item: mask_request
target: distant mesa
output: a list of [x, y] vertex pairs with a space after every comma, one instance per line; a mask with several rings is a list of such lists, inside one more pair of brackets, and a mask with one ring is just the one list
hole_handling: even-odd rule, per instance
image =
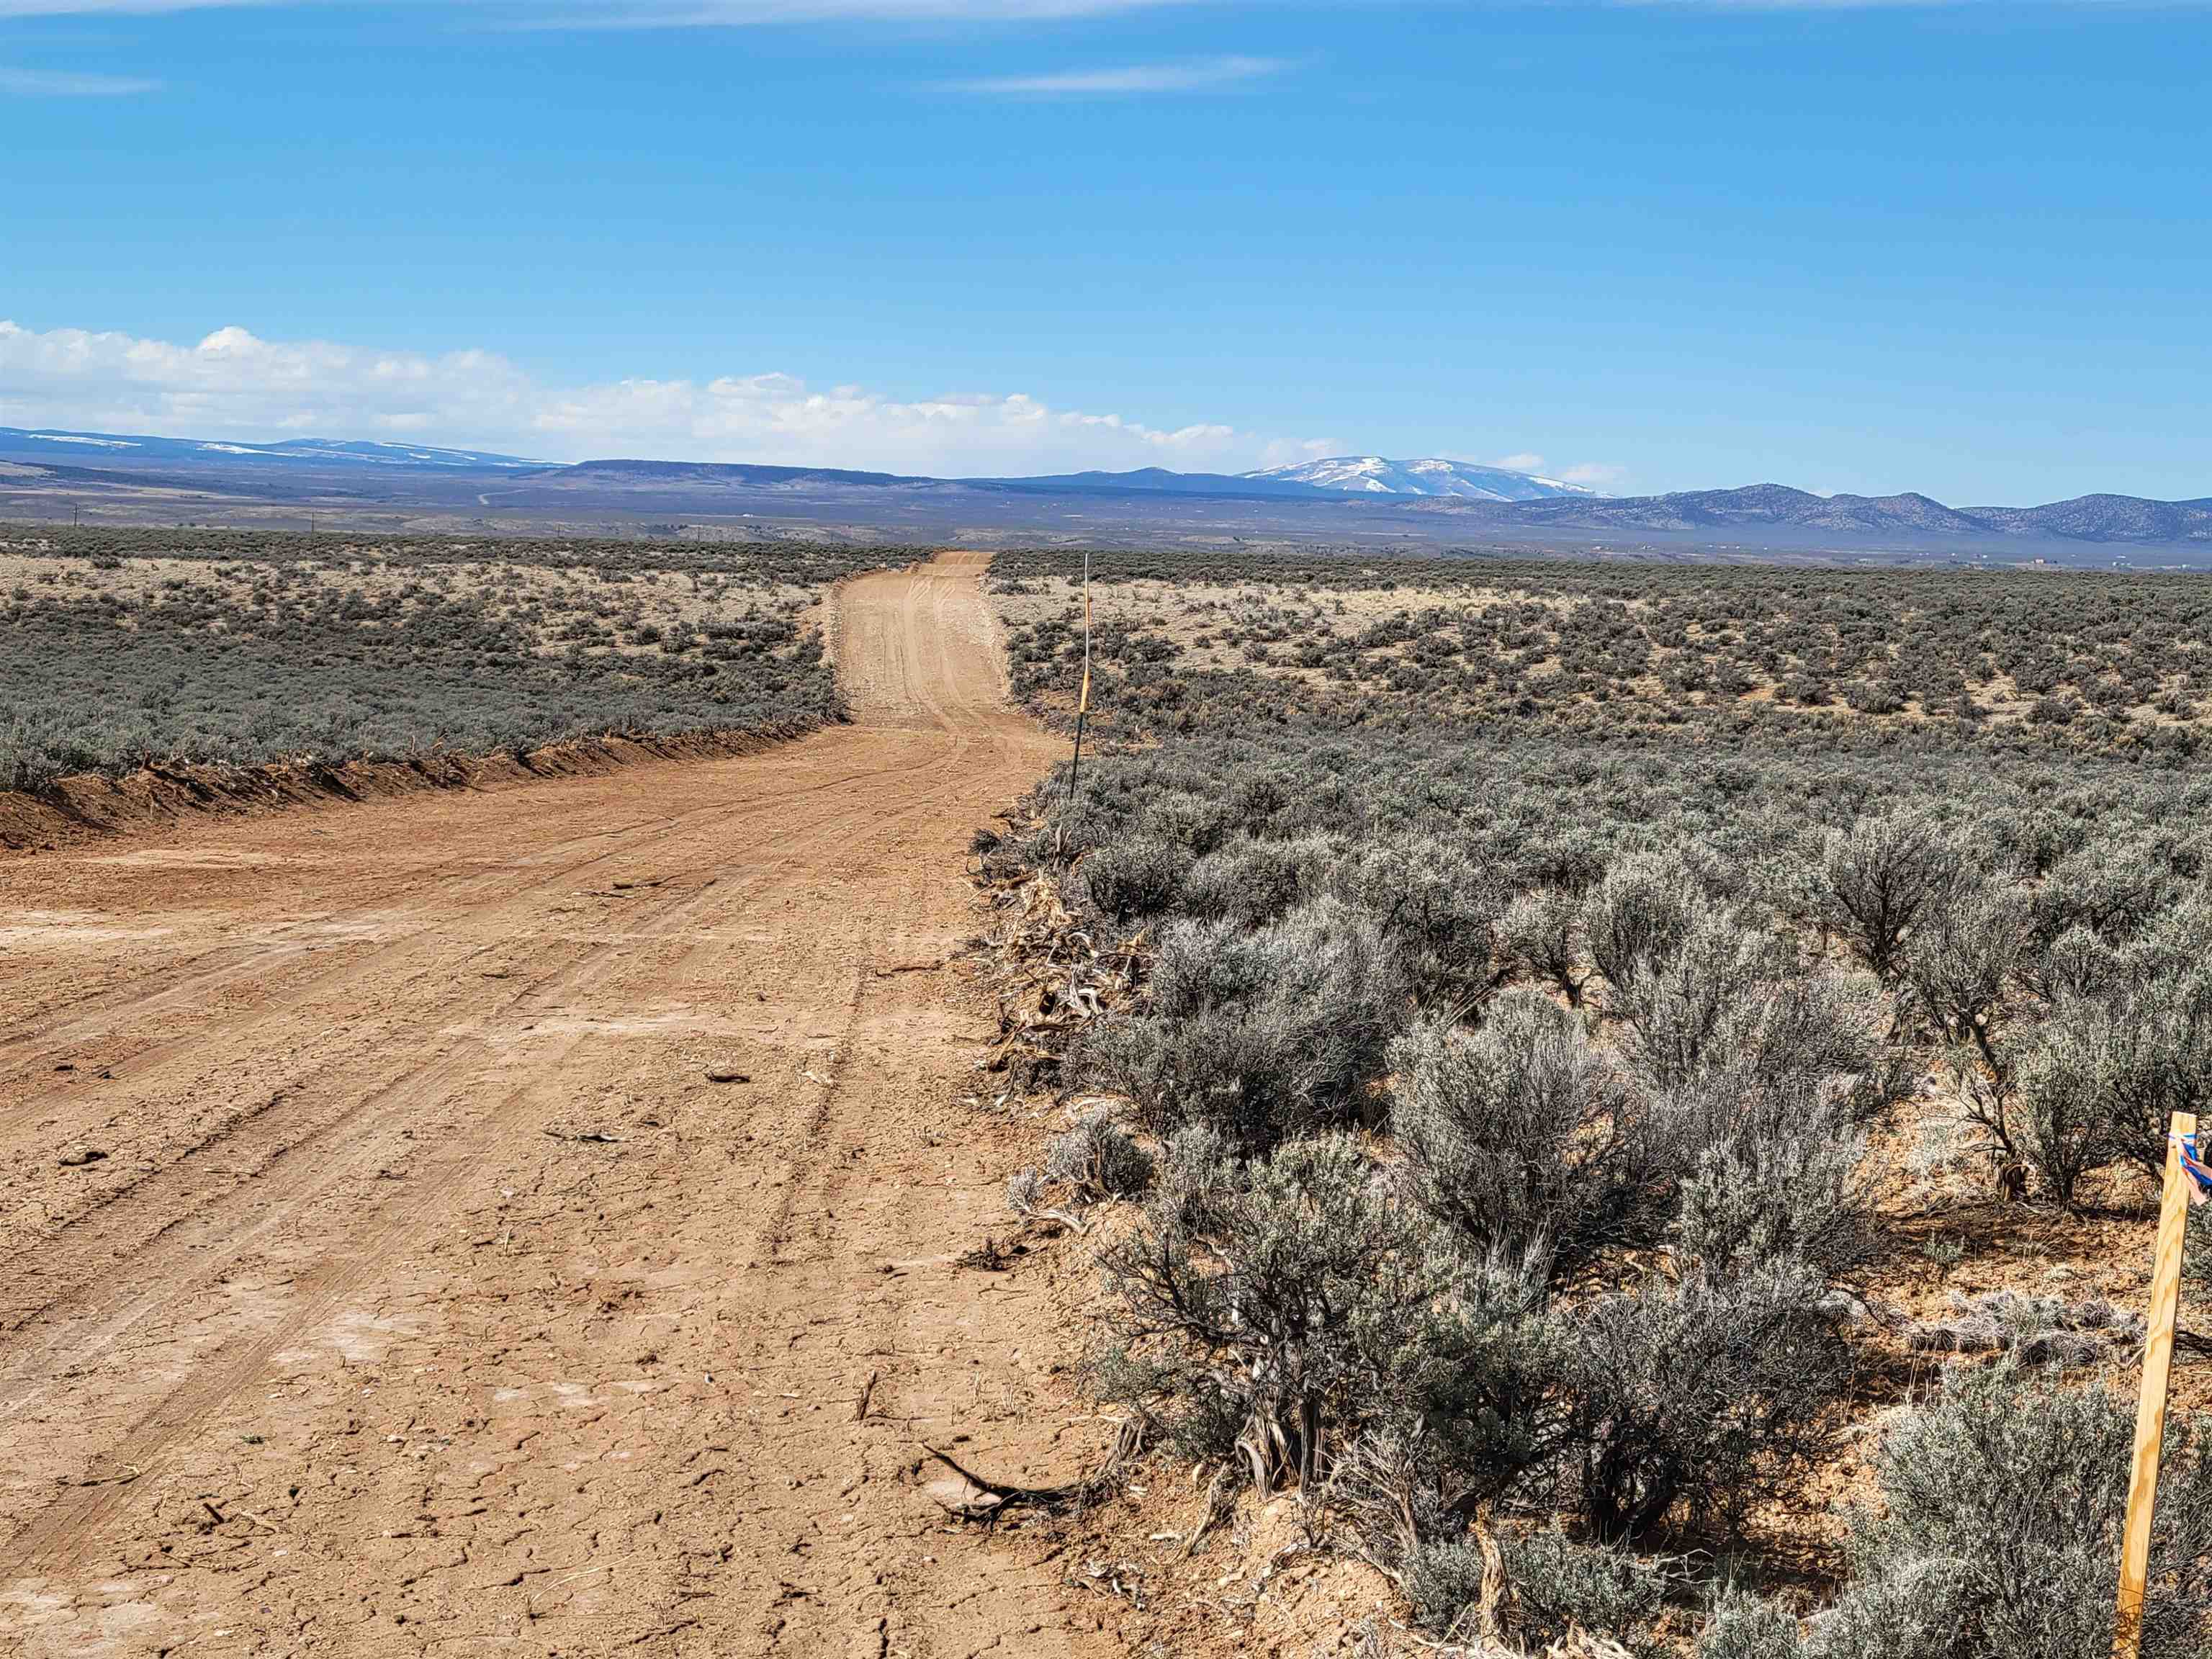
[[831, 468], [619, 459], [586, 461], [546, 470], [579, 477], [629, 480], [647, 483], [764, 487], [814, 483], [870, 486], [926, 485], [941, 482], [925, 477]]
[[0, 427], [0, 453], [17, 460], [45, 455], [81, 461], [96, 455], [102, 463], [155, 461], [166, 464], [239, 462], [319, 463], [413, 470], [428, 468], [475, 471], [535, 470], [546, 466], [546, 462], [494, 453], [388, 441], [307, 438], [264, 443]]

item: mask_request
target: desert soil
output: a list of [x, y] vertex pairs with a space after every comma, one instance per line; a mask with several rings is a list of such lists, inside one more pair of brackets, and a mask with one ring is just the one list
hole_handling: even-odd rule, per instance
[[956, 1259], [1006, 1224], [1002, 1180], [1030, 1152], [1021, 1133], [967, 1103], [992, 1011], [953, 956], [981, 924], [962, 866], [967, 836], [1048, 765], [1053, 744], [1007, 707], [976, 555], [850, 582], [833, 605], [836, 654], [857, 720], [762, 755], [222, 820], [0, 860], [0, 1651], [30, 1654], [433, 1653], [1091, 1656], [1121, 1651], [1111, 1613], [1047, 1532], [952, 1525], [922, 1492], [924, 1442], [1017, 1481], [1078, 1474], [1109, 1436], [1073, 1402], [1049, 1275], [966, 1271]]

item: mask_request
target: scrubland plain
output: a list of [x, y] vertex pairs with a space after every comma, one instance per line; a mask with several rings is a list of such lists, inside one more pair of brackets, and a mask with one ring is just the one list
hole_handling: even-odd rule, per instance
[[[1727, 1659], [2106, 1653], [2151, 1228], [2169, 1112], [2212, 1105], [2212, 791], [2196, 769], [2208, 599], [2190, 579], [1366, 561], [1182, 560], [1105, 555], [1094, 562], [1096, 757], [1072, 795], [1064, 766], [988, 860], [1004, 881], [1054, 884], [1079, 937], [1111, 939], [1136, 988], [1027, 1064], [1080, 1112], [1013, 1195], [1034, 1214], [1084, 1214], [1103, 1271], [1092, 1385], [1205, 1470], [1228, 1523], [1293, 1493], [1306, 1530], [1365, 1562], [1426, 1638], [1485, 1651], [1582, 1639]], [[2212, 1640], [2212, 1464], [2195, 1418], [2168, 1455], [2145, 1652], [2193, 1655]], [[1081, 641], [1073, 559], [1037, 554], [994, 565], [1018, 696], [1063, 727]], [[2177, 1389], [2185, 1416], [2212, 1398], [2195, 1363]], [[2191, 1272], [2212, 1281], [2212, 1230], [2197, 1224]], [[1248, 1601], [1249, 1632], [1288, 1634]]]
[[[2169, 576], [1116, 554], [1097, 560], [1093, 745], [1074, 789], [1065, 756], [1082, 639], [1072, 555], [962, 555], [871, 574], [887, 556], [766, 544], [398, 542], [44, 531], [0, 537], [11, 822], [59, 826], [0, 860], [10, 1147], [0, 1219], [19, 1273], [0, 1324], [1, 1632], [32, 1653], [208, 1641], [250, 1651], [532, 1641], [568, 1651], [1698, 1654], [1701, 1659], [2090, 1659], [2106, 1651], [2153, 1198], [2167, 1113], [2212, 1104], [2212, 787], [2199, 777], [2212, 599]], [[2212, 1644], [2212, 1382], [2194, 1342], [2179, 1375], [2144, 1651], [2176, 1659]], [[531, 762], [480, 787], [270, 814], [211, 779], [376, 763], [480, 786], [441, 757], [491, 751]], [[786, 741], [761, 753], [535, 780], [547, 745], [702, 733]], [[125, 836], [82, 833], [85, 802], [174, 775], [169, 823]], [[2212, 1285], [2212, 1230], [2197, 1224], [2191, 1284]]]

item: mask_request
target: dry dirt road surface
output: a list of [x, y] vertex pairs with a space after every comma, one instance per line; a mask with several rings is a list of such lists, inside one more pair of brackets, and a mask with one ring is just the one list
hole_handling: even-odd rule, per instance
[[857, 722], [760, 756], [222, 822], [0, 862], [0, 1653], [1097, 1656], [1121, 1650], [1048, 1538], [962, 1532], [919, 1491], [921, 1441], [1017, 1479], [1076, 1474], [1106, 1437], [1069, 1404], [1043, 1280], [961, 1270], [953, 1259], [1006, 1224], [1000, 1183], [1024, 1148], [963, 1103], [990, 1014], [947, 957], [978, 925], [962, 868], [967, 835], [1038, 776], [1054, 748], [1006, 707], [975, 555], [852, 582], [836, 601], [837, 653]]

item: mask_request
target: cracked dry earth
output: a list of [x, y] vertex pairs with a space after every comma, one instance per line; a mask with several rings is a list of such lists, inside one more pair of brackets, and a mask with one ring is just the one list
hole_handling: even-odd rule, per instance
[[979, 923], [962, 862], [969, 831], [1035, 781], [1055, 750], [1006, 707], [975, 555], [850, 582], [836, 599], [836, 653], [856, 722], [754, 757], [222, 822], [0, 862], [0, 1653], [416, 1653], [1103, 1656], [1122, 1650], [1049, 1536], [957, 1528], [921, 1492], [921, 1441], [1012, 1480], [1068, 1478], [1100, 1454], [1105, 1426], [1082, 1419], [1054, 1373], [1066, 1352], [1047, 1276], [961, 1272], [953, 1260], [1005, 1220], [1000, 1183], [1028, 1149], [963, 1103], [991, 1012], [947, 958]]

